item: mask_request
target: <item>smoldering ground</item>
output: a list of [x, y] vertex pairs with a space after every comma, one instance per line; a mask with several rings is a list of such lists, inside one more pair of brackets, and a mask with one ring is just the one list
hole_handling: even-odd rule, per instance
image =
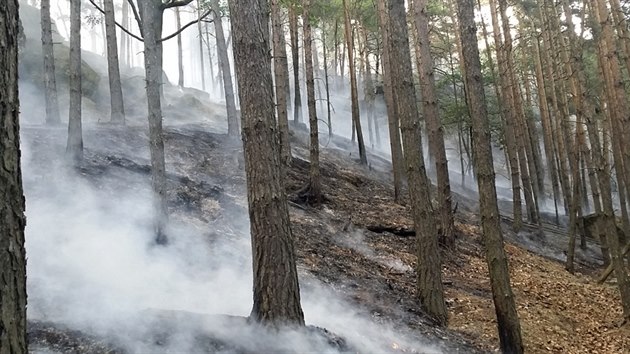
[[[191, 352], [212, 350], [219, 351], [258, 351], [264, 349], [286, 352], [338, 352], [340, 347], [311, 332], [284, 332], [273, 335], [225, 316], [247, 316], [251, 308], [251, 250], [243, 189], [226, 185], [225, 194], [242, 193], [226, 196], [220, 211], [202, 206], [195, 207], [182, 203], [184, 190], [198, 185], [176, 186], [185, 171], [193, 178], [204, 173], [199, 170], [204, 150], [193, 151], [200, 138], [193, 135], [205, 133], [194, 126], [169, 127], [167, 135], [167, 162], [171, 192], [172, 212], [171, 238], [168, 247], [153, 247], [150, 195], [150, 176], [141, 168], [148, 165], [148, 140], [142, 127], [113, 128], [87, 124], [84, 134], [86, 151], [84, 164], [78, 169], [69, 167], [64, 161], [65, 129], [24, 124], [22, 131], [23, 163], [28, 224], [26, 232], [28, 259], [29, 316], [30, 320], [51, 322], [103, 338], [128, 352]], [[395, 352], [391, 345], [417, 352], [438, 352], [439, 348], [409, 331], [398, 330], [386, 321], [375, 322], [369, 312], [356, 306], [301, 267], [302, 299], [307, 324], [322, 327], [345, 339], [348, 345], [362, 352]], [[205, 183], [217, 183], [210, 172]], [[198, 339], [213, 338], [212, 346]], [[124, 165], [119, 161], [133, 161], [136, 165]]]

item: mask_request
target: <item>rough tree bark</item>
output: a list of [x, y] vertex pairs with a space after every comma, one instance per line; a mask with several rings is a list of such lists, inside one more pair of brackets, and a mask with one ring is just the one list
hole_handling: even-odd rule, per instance
[[0, 149], [2, 156], [0, 160], [0, 238], [0, 279], [4, 280], [0, 284], [0, 352], [4, 353], [27, 354], [26, 313], [26, 259], [24, 243], [25, 213], [25, 200], [23, 194], [20, 158], [18, 72], [18, 55], [19, 21], [18, 0], [5, 0], [0, 2], [0, 67], [3, 73], [0, 77]]
[[289, 218], [287, 201], [283, 184], [277, 132], [275, 126], [274, 107], [268, 25], [269, 8], [266, 0], [237, 0], [229, 2], [234, 43], [235, 65], [237, 72], [242, 116], [244, 157], [247, 180], [249, 210], [252, 240], [254, 279], [254, 302], [250, 319], [271, 326], [304, 326], [304, 318], [300, 303], [300, 296], [295, 256]]
[[404, 152], [414, 224], [417, 234], [417, 290], [422, 306], [436, 321], [440, 325], [447, 325], [447, 315], [441, 273], [441, 267], [436, 226], [430, 201], [429, 183], [423, 159], [420, 123], [413, 78], [408, 74], [412, 72], [408, 33], [405, 13], [404, 0], [388, 0], [389, 20], [389, 38], [390, 60], [393, 87], [401, 126]]
[[50, 0], [42, 0], [40, 13], [41, 15], [42, 39], [43, 58], [44, 70], [44, 80], [46, 107], [46, 116], [45, 120], [47, 124], [60, 124], [60, 117], [55, 74], [54, 49], [53, 44], [52, 29], [52, 25], [50, 13]]
[[71, 24], [70, 35], [69, 74], [69, 112], [68, 135], [66, 153], [72, 163], [77, 164], [82, 160], [83, 154], [81, 111], [82, 91], [81, 82], [82, 78], [81, 71], [81, 17], [81, 0], [70, 0], [71, 9], [70, 20]]
[[118, 49], [117, 44], [115, 17], [115, 12], [113, 0], [104, 0], [105, 22], [107, 49], [108, 73], [110, 93], [111, 115], [111, 122], [118, 124], [124, 124], [125, 120], [124, 105], [119, 65]]
[[508, 264], [503, 244], [497, 201], [490, 133], [480, 60], [477, 44], [477, 32], [474, 14], [474, 0], [457, 0], [459, 24], [469, 104], [468, 105], [472, 119], [473, 141], [475, 168], [479, 188], [481, 223], [483, 231], [484, 246], [489, 270], [501, 349], [503, 353], [523, 353], [523, 347], [520, 326], [513, 293], [510, 284]]

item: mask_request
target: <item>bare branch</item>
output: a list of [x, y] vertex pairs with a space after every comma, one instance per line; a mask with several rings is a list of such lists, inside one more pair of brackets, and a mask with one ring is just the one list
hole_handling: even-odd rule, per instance
[[162, 4], [162, 8], [165, 9], [171, 8], [173, 7], [184, 6], [189, 4], [194, 0], [170, 0], [167, 2]]
[[138, 12], [138, 10], [133, 0], [127, 0], [131, 8], [137, 23], [139, 27], [140, 32], [142, 37], [144, 37], [143, 29], [143, 25], [142, 20]]
[[163, 42], [172, 38], [173, 38], [178, 35], [188, 27], [199, 22], [209, 15], [212, 11], [208, 10], [197, 19], [192, 21], [188, 23], [184, 26], [179, 29], [179, 30], [172, 34], [159, 40], [158, 42]]
[[[134, 34], [127, 29], [119, 23], [115, 21], [116, 26], [118, 26], [121, 30], [129, 35], [134, 38], [142, 42], [143, 42], [143, 38], [142, 38], [139, 36]], [[89, 0], [90, 3], [100, 12], [104, 14], [105, 14], [105, 11], [97, 5], [94, 1], [95, 0]]]

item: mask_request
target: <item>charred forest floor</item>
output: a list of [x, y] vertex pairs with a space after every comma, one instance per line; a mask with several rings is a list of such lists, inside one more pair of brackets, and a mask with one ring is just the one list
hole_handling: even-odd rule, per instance
[[[491, 352], [499, 350], [495, 318], [474, 198], [455, 193], [454, 200], [457, 204], [456, 241], [453, 249], [442, 248], [443, 273], [449, 316], [449, 328], [439, 328], [421, 311], [415, 298], [415, 240], [408, 202], [394, 202], [387, 158], [378, 154], [369, 154], [370, 166], [361, 166], [348, 150], [353, 152], [350, 141], [335, 137], [323, 146], [321, 153], [322, 185], [326, 200], [321, 206], [313, 207], [302, 204], [298, 194], [308, 182], [308, 153], [305, 133], [297, 131], [292, 136], [294, 162], [285, 174], [302, 288], [309, 288], [311, 281], [323, 282], [361, 309], [376, 322], [389, 323], [395, 330], [423, 338], [444, 352]], [[627, 326], [619, 328], [621, 309], [617, 288], [611, 283], [599, 285], [594, 282], [599, 270], [593, 251], [578, 251], [578, 273], [568, 274], [561, 261], [567, 237], [564, 229], [546, 225], [543, 234], [534, 229], [515, 235], [506, 219], [504, 229], [512, 279], [527, 353], [620, 353], [630, 351], [630, 332]], [[247, 226], [231, 222], [230, 215], [234, 212], [246, 213], [247, 205], [241, 143], [230, 141], [224, 134], [214, 133], [206, 124], [167, 125], [165, 133], [169, 190], [169, 206], [175, 220], [192, 224], [207, 230], [208, 243], [220, 238], [235, 238], [247, 232]], [[76, 171], [77, 175], [102, 189], [125, 174], [136, 176], [138, 184], [125, 186], [130, 189], [146, 187], [150, 177], [147, 134], [141, 127], [88, 126], [84, 134], [86, 145], [85, 161]], [[63, 154], [65, 130], [36, 126], [25, 126], [21, 137], [30, 147], [30, 158], [39, 161], [37, 175], [45, 176], [52, 155]], [[61, 327], [38, 322], [30, 324], [31, 341], [39, 346], [74, 352], [120, 352], [118, 348], [99, 342], [94, 351], [77, 349], [86, 335], [65, 330]], [[391, 343], [392, 352], [418, 352], [417, 348], [401, 348], [399, 343]], [[37, 184], [41, 182], [27, 177], [25, 183]]]

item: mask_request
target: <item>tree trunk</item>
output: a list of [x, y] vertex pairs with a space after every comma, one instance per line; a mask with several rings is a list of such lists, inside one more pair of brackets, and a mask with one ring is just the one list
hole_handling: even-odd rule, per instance
[[343, 0], [345, 32], [346, 41], [348, 49], [348, 60], [351, 88], [351, 99], [352, 121], [354, 125], [354, 131], [356, 132], [359, 151], [360, 161], [362, 165], [367, 165], [367, 158], [361, 125], [358, 97], [358, 93], [356, 71], [354, 60], [354, 40], [352, 32], [349, 9], [346, 0]]
[[299, 53], [298, 30], [298, 19], [295, 6], [293, 5], [288, 6], [289, 28], [292, 53], [293, 78], [294, 80], [294, 94], [293, 119], [296, 126], [302, 121], [302, 105], [300, 89], [299, 70]]
[[[202, 90], [206, 92], [206, 82], [205, 65], [205, 61], [203, 41], [203, 36], [202, 25], [203, 21], [197, 21], [198, 39], [199, 47], [200, 59], [199, 57], [200, 62], [200, 66], [202, 86]], [[202, 16], [201, 5], [201, 0], [197, 0], [197, 16]]]
[[[603, 78], [611, 119], [617, 119], [624, 114], [619, 108], [615, 88], [617, 82], [614, 78], [614, 73], [619, 71], [619, 68], [616, 55], [612, 54], [614, 50], [614, 43], [612, 35], [612, 27], [610, 23], [609, 13], [604, 2], [597, 0], [589, 0], [590, 8], [595, 18], [593, 22], [593, 33], [597, 43], [599, 60], [603, 73]], [[623, 257], [616, 230], [615, 216], [611, 198], [612, 193], [610, 187], [611, 175], [606, 156], [602, 155], [598, 170], [600, 174], [600, 190], [602, 195], [603, 213], [608, 244], [611, 256], [611, 262], [614, 268], [621, 297], [624, 320], [628, 320], [630, 316], [630, 283], [623, 262]]]
[[473, 0], [457, 0], [459, 24], [468, 96], [470, 114], [472, 118], [475, 171], [478, 180], [481, 222], [485, 252], [490, 275], [490, 279], [497, 321], [501, 349], [502, 353], [523, 353], [523, 347], [520, 326], [513, 293], [510, 284], [508, 264], [503, 244], [497, 201], [490, 132], [487, 111], [477, 40]]
[[424, 118], [428, 129], [429, 155], [433, 157], [437, 176], [437, 195], [440, 219], [442, 227], [442, 236], [448, 246], [454, 246], [454, 220], [452, 207], [449, 172], [444, 141], [443, 127], [440, 120], [438, 102], [435, 84], [435, 78], [429, 38], [429, 20], [427, 12], [428, 0], [414, 0], [413, 4], [415, 16], [414, 20], [417, 36], [418, 56], [420, 67], [418, 68], [420, 80]]
[[389, 21], [386, 10], [386, 0], [378, 0], [377, 5], [380, 27], [383, 44], [382, 48], [383, 52], [382, 56], [384, 93], [388, 119], [388, 125], [392, 164], [394, 188], [394, 201], [401, 202], [402, 182], [404, 178], [403, 159], [398, 116], [392, 87], [391, 76], [391, 69], [389, 49]]
[[108, 70], [111, 110], [111, 122], [118, 124], [124, 124], [125, 120], [124, 105], [119, 65], [119, 61], [117, 44], [115, 18], [115, 12], [113, 0], [104, 0], [105, 21], [106, 29], [107, 50]]
[[288, 206], [282, 179], [280, 156], [275, 122], [268, 26], [269, 20], [268, 4], [266, 0], [229, 1], [234, 45], [234, 54], [242, 111], [244, 159], [247, 181], [253, 256], [254, 284], [253, 294], [254, 298], [251, 319], [269, 326], [304, 326], [304, 318], [300, 303], [300, 295], [293, 242], [289, 219]]
[[303, 0], [302, 4], [303, 12], [303, 32], [305, 67], [307, 96], [307, 105], [309, 118], [310, 138], [309, 144], [310, 148], [309, 192], [308, 190], [310, 204], [319, 205], [322, 201], [321, 181], [319, 162], [319, 145], [318, 122], [316, 107], [315, 90], [313, 64], [313, 55], [311, 33], [311, 27], [309, 15], [310, 5], [310, 0]]
[[328, 61], [327, 54], [328, 56], [326, 41], [325, 30], [323, 22], [321, 31], [322, 35], [323, 50], [324, 72], [325, 87], [326, 97], [326, 108], [328, 128], [328, 132], [329, 138], [332, 138], [333, 130], [332, 126], [331, 113], [330, 90], [329, 80]]
[[436, 226], [430, 201], [429, 182], [426, 173], [423, 157], [419, 115], [416, 102], [416, 97], [413, 79], [409, 74], [412, 70], [404, 2], [403, 0], [389, 0], [388, 6], [389, 14], [389, 43], [392, 80], [401, 127], [409, 187], [409, 195], [411, 203], [415, 230], [417, 234], [417, 290], [422, 306], [436, 321], [440, 325], [444, 326], [447, 322], [447, 314], [441, 275], [441, 267]]
[[[122, 64], [126, 67], [130, 67], [131, 65], [129, 58], [130, 53], [129, 48], [129, 44], [130, 38], [125, 32], [121, 30], [120, 33], [120, 58], [122, 58]], [[123, 0], [122, 3], [122, 19], [121, 24], [127, 28], [131, 28], [129, 25], [129, 5], [127, 0]]]
[[221, 71], [223, 84], [226, 103], [226, 107], [228, 124], [228, 135], [232, 137], [237, 137], [240, 133], [237, 113], [234, 92], [234, 88], [232, 79], [227, 46], [223, 30], [222, 22], [218, 0], [210, 0], [210, 5], [212, 9], [215, 29], [215, 33], [219, 66]]
[[50, 0], [42, 0], [41, 5], [42, 46], [44, 67], [44, 81], [46, 105], [46, 123], [55, 125], [60, 123], [60, 117], [57, 93], [55, 72], [54, 51], [52, 33], [52, 26], [50, 14]]
[[369, 53], [367, 45], [368, 43], [368, 33], [366, 28], [363, 28], [362, 58], [362, 62], [364, 69], [364, 77], [363, 81], [364, 87], [364, 105], [367, 117], [368, 125], [368, 131], [370, 146], [374, 150], [375, 142], [373, 121], [374, 119], [374, 88], [369, 60]]
[[21, 172], [19, 130], [18, 58], [19, 19], [18, 0], [0, 1], [0, 67], [3, 73], [0, 77], [0, 151], [2, 151], [3, 161], [0, 171], [0, 233], [0, 279], [4, 279], [0, 288], [0, 352], [5, 353], [27, 354], [26, 307], [27, 302], [26, 285], [26, 259], [24, 243], [24, 230], [26, 222]]
[[[184, 87], [184, 75], [183, 56], [183, 52], [182, 37], [180, 32], [177, 36], [178, 60], [178, 85], [180, 88]], [[176, 19], [176, 27], [178, 32], [181, 28], [181, 18], [180, 11], [179, 7], [175, 7]]]
[[214, 90], [216, 86], [215, 81], [216, 83], [216, 78], [214, 72], [213, 57], [212, 53], [213, 53], [211, 46], [210, 37], [210, 26], [206, 23], [204, 23], [205, 31], [204, 36], [205, 34], [205, 41], [208, 52], [209, 70], [210, 82], [210, 86], [212, 90]]
[[69, 114], [68, 135], [66, 153], [69, 159], [76, 165], [83, 159], [83, 145], [82, 132], [81, 111], [82, 91], [81, 82], [82, 78], [81, 71], [82, 64], [81, 57], [81, 0], [70, 0], [71, 9], [70, 22], [71, 22], [70, 39], [69, 70]]
[[494, 31], [495, 47], [497, 54], [497, 60], [499, 68], [499, 78], [502, 94], [501, 108], [505, 123], [503, 128], [504, 132], [506, 149], [509, 160], [509, 164], [513, 196], [513, 228], [516, 232], [522, 228], [522, 213], [520, 175], [518, 160], [518, 155], [514, 127], [514, 121], [513, 96], [508, 79], [508, 71], [505, 58], [505, 54], [502, 48], [503, 44], [500, 34], [499, 27], [500, 29], [499, 18], [497, 14], [496, 3], [494, 0], [490, 0], [489, 4], [491, 9], [492, 27], [498, 29]]
[[555, 163], [555, 157], [550, 115], [548, 103], [547, 99], [546, 86], [543, 73], [539, 41], [535, 38], [533, 41], [535, 50], [534, 55], [534, 59], [536, 75], [536, 80], [538, 92], [539, 107], [541, 114], [541, 123], [543, 130], [543, 142], [545, 149], [545, 154], [547, 161], [546, 165], [549, 172], [549, 177], [551, 182], [556, 216], [556, 223], [559, 223], [558, 201], [562, 198], [558, 182], [558, 176]]
[[274, 61], [275, 89], [277, 105], [278, 122], [278, 126], [280, 133], [280, 144], [281, 160], [285, 166], [289, 166], [291, 161], [291, 149], [289, 136], [288, 115], [288, 111], [287, 102], [290, 97], [287, 93], [287, 89], [289, 85], [288, 68], [284, 28], [279, 0], [271, 0], [271, 18], [273, 29], [273, 45]]
[[162, 123], [162, 114], [160, 90], [162, 83], [162, 44], [159, 40], [162, 33], [162, 21], [163, 11], [161, 7], [161, 0], [142, 1], [139, 7], [142, 24], [144, 40], [144, 56], [146, 76], [146, 85], [148, 112], [152, 174], [152, 183], [153, 195], [155, 243], [162, 245], [167, 243], [166, 226], [168, 222], [168, 215], [166, 185], [164, 146]]

